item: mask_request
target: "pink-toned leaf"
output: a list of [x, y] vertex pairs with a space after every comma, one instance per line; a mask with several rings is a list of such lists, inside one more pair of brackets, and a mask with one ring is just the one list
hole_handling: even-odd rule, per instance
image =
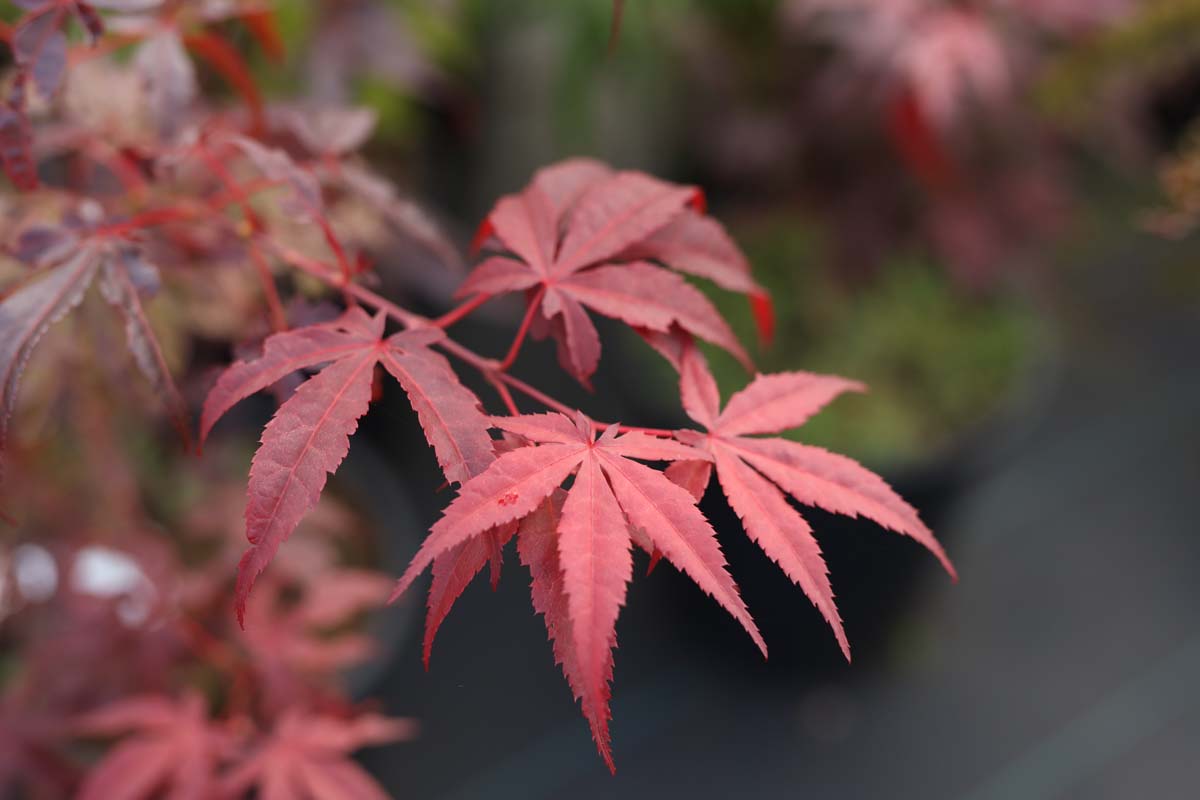
[[714, 431], [727, 435], [774, 433], [803, 425], [809, 418], [842, 393], [850, 391], [865, 391], [865, 387], [860, 383], [842, 378], [803, 372], [789, 372], [767, 375], [758, 375], [748, 387], [733, 395], [713, 427]]
[[590, 724], [598, 749], [608, 765], [614, 771], [608, 729], [612, 650], [616, 643], [615, 625], [632, 572], [629, 536], [625, 519], [594, 457], [584, 458], [564, 504], [558, 530], [558, 549], [567, 601], [573, 647], [578, 662], [583, 711]]
[[715, 599], [742, 625], [765, 657], [768, 650], [743, 601], [733, 580], [729, 573], [714, 530], [697, 507], [691, 494], [665, 478], [661, 473], [626, 459], [602, 454], [601, 463], [615, 494], [631, 525], [641, 528], [669, 561], [695, 581], [699, 587]]
[[503, 548], [505, 542], [501, 540], [499, 531], [510, 531], [514, 533], [518, 523], [510, 523], [498, 529], [493, 529], [484, 532], [482, 536], [488, 549], [489, 582], [493, 592], [497, 590], [502, 573], [503, 563]]
[[762, 439], [740, 438], [728, 443], [739, 455], [801, 503], [818, 507], [833, 513], [865, 517], [887, 528], [917, 540], [936, 556], [950, 575], [957, 577], [954, 567], [928, 527], [921, 521], [915, 509], [896, 494], [884, 480], [849, 458], [814, 447], [780, 439]]
[[394, 335], [387, 340], [389, 347], [381, 352], [380, 362], [402, 385], [448, 480], [460, 483], [481, 472], [493, 459], [492, 439], [488, 433], [489, 424], [480, 407], [478, 398], [461, 383], [446, 359], [425, 346], [428, 340], [427, 331], [414, 331]]
[[589, 380], [597, 368], [601, 351], [601, 345], [598, 332], [580, 303], [573, 296], [550, 287], [543, 296], [543, 312], [549, 317], [560, 315], [562, 336], [559, 340], [559, 362], [568, 373], [590, 388]]
[[683, 210], [696, 194], [696, 188], [672, 185], [637, 172], [620, 172], [601, 182], [594, 184], [579, 198], [571, 212], [569, 225], [554, 267], [555, 275], [566, 275], [610, 258], [667, 224]]
[[712, 427], [720, 414], [720, 396], [717, 384], [703, 355], [689, 338], [682, 347], [679, 369], [681, 402], [686, 413], [697, 422], [706, 427]]
[[538, 277], [527, 264], [502, 256], [494, 256], [485, 260], [475, 267], [455, 293], [455, 297], [464, 297], [476, 294], [487, 294], [491, 295], [523, 290], [533, 286], [539, 281]]
[[688, 491], [695, 499], [698, 504], [703, 498], [712, 474], [713, 462], [704, 460], [675, 461], [665, 469], [664, 474], [671, 481]]
[[393, 602], [438, 555], [490, 528], [520, 519], [535, 509], [578, 465], [587, 447], [581, 444], [547, 444], [534, 447], [524, 448], [501, 455], [481, 474], [464, 484], [455, 500], [449, 505], [398, 582], [392, 596]]
[[370, 327], [375, 324], [361, 309], [354, 309], [334, 323], [321, 324], [273, 335], [265, 340], [262, 355], [253, 361], [239, 361], [227, 368], [207, 396], [201, 415], [200, 436], [202, 443], [217, 421], [234, 405], [253, 394], [267, 388], [296, 371], [333, 361], [361, 351], [378, 338], [378, 333]]
[[504, 431], [518, 435], [532, 442], [543, 443], [560, 443], [565, 444], [587, 442], [574, 423], [564, 415], [556, 412], [532, 414], [516, 416], [499, 416], [489, 418], [492, 426]]
[[586, 306], [600, 313], [623, 321], [634, 326], [665, 332], [675, 323], [682, 329], [731, 353], [748, 369], [752, 368], [749, 357], [727, 324], [704, 294], [677, 275], [648, 263], [603, 266], [573, 275], [557, 284], [564, 293], [569, 293]]
[[573, 158], [539, 169], [534, 175], [531, 184], [539, 189], [548, 200], [556, 222], [561, 220], [563, 216], [584, 192], [592, 186], [612, 176], [612, 170], [601, 162], [585, 158]]
[[850, 661], [850, 650], [828, 577], [828, 569], [809, 525], [790, 505], [778, 489], [743, 463], [735, 453], [718, 444], [715, 448], [715, 462], [718, 479], [731, 506], [740, 518], [747, 533], [794, 583], [799, 585], [829, 624], [846, 659]]
[[364, 569], [338, 568], [322, 570], [306, 588], [303, 601], [295, 611], [296, 618], [302, 625], [317, 628], [331, 628], [345, 624], [357, 615], [383, 607], [390, 593], [392, 580], [384, 574]]
[[556, 215], [549, 199], [535, 184], [519, 194], [506, 196], [499, 201], [489, 216], [493, 232], [509, 250], [521, 257], [538, 276], [547, 276], [555, 257], [557, 242]]
[[497, 550], [502, 549], [517, 531], [517, 523], [509, 523], [462, 542], [436, 558], [433, 563], [431, 584], [427, 602], [427, 612], [423, 646], [423, 662], [428, 671], [432, 648], [438, 631], [448, 615], [453, 605], [470, 583], [486, 564], [491, 563]]
[[203, 697], [190, 692], [180, 700], [143, 696], [121, 701], [81, 717], [74, 726], [83, 735], [112, 735], [128, 730], [135, 733], [111, 749], [88, 774], [76, 796], [81, 800], [149, 800], [166, 796], [174, 800], [206, 800], [217, 795], [217, 767], [222, 756], [232, 744], [232, 739], [209, 720]]
[[631, 431], [617, 437], [609, 442], [601, 442], [597, 444], [607, 451], [629, 458], [652, 461], [682, 461], [708, 458], [709, 454], [673, 440], [650, 435], [640, 431]]
[[558, 531], [565, 494], [562, 490], [557, 490], [532, 513], [522, 520], [517, 539], [518, 556], [531, 573], [531, 597], [535, 611], [543, 616], [556, 661], [562, 668], [575, 700], [581, 700], [584, 694], [584, 684], [580, 663], [575, 649], [564, 579], [558, 551]]
[[96, 736], [114, 736], [144, 727], [166, 727], [176, 721], [179, 710], [173, 699], [164, 696], [149, 694], [130, 696], [78, 716], [72, 722], [72, 729], [81, 735]]
[[724, 289], [746, 294], [763, 293], [762, 289], [752, 278], [749, 262], [718, 221], [690, 209], [686, 209], [667, 225], [626, 250], [621, 257], [631, 260], [654, 259], [675, 270], [711, 280]]
[[254, 796], [267, 800], [384, 800], [389, 796], [366, 772], [349, 758], [350, 753], [360, 748], [411, 738], [416, 728], [409, 720], [387, 718], [369, 714], [348, 720], [304, 711], [290, 710], [282, 715], [264, 744], [222, 780], [223, 797], [242, 797], [251, 789], [257, 790]]
[[375, 354], [370, 350], [359, 355], [347, 357], [333, 364], [306, 382], [282, 405], [264, 431], [261, 446], [253, 459], [248, 487], [246, 513], [247, 535], [251, 545], [240, 561], [235, 597], [239, 620], [244, 616], [245, 600], [256, 577], [265, 568], [279, 547], [318, 500], [329, 473], [335, 472], [349, 450], [349, 438], [369, 406]]

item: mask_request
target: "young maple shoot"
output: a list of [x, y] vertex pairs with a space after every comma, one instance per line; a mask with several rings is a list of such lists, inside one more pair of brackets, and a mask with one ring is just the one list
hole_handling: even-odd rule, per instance
[[[462, 304], [431, 320], [372, 290], [361, 244], [339, 229], [331, 204], [356, 201], [371, 208], [398, 233], [448, 263], [458, 259], [450, 245], [415, 207], [352, 155], [370, 133], [373, 116], [349, 111], [316, 116], [265, 106], [240, 56], [212, 24], [238, 18], [269, 50], [276, 38], [260, 9], [233, 3], [144, 14], [146, 4], [117, 0], [93, 3], [26, 0], [12, 41], [17, 70], [0, 117], [0, 162], [12, 182], [38, 196], [36, 130], [22, 95], [28, 85], [55, 99], [73, 60], [63, 27], [76, 18], [95, 40], [106, 29], [96, 5], [133, 45], [149, 132], [133, 146], [63, 105], [61, 123], [80, 143], [77, 156], [122, 186], [122, 193], [102, 192], [91, 185], [46, 188], [47, 202], [9, 245], [26, 273], [0, 300], [0, 449], [6, 444], [24, 367], [51, 327], [76, 312], [80, 331], [97, 320], [89, 304], [92, 285], [118, 314], [133, 361], [186, 439], [190, 430], [189, 409], [150, 315], [155, 295], [176, 291], [177, 308], [195, 299], [181, 290], [198, 266], [230, 266], [255, 287], [254, 304], [272, 326], [257, 355], [226, 367], [209, 390], [200, 415], [201, 445], [228, 410], [255, 393], [271, 390], [282, 398], [251, 462], [243, 506], [246, 548], [236, 568], [235, 606], [249, 668], [198, 633], [207, 657], [224, 665], [235, 701], [221, 720], [198, 694], [130, 696], [77, 718], [82, 736], [133, 733], [97, 764], [83, 783], [83, 797], [143, 796], [136, 787], [201, 786], [239, 796], [315, 797], [335, 783], [375, 797], [378, 788], [345, 757], [359, 746], [408, 737], [408, 724], [348, 710], [290, 674], [289, 657], [317, 659], [319, 668], [294, 670], [328, 677], [363, 651], [358, 646], [330, 655], [310, 640], [313, 628], [343, 621], [385, 594], [374, 574], [328, 568], [290, 610], [278, 601], [291, 589], [273, 560], [315, 508], [373, 400], [377, 374], [400, 382], [447, 481], [458, 489], [391, 593], [393, 601], [431, 568], [423, 657], [428, 666], [435, 634], [464, 588], [488, 565], [494, 585], [509, 541], [531, 573], [531, 598], [605, 763], [615, 771], [608, 726], [616, 624], [632, 574], [633, 547], [674, 565], [735, 618], [766, 657], [767, 648], [728, 569], [715, 531], [697, 504], [714, 476], [749, 535], [817, 607], [848, 660], [850, 649], [818, 542], [793, 502], [869, 519], [926, 546], [953, 575], [947, 556], [919, 517], [883, 480], [846, 457], [770, 435], [799, 426], [839, 394], [864, 388], [851, 380], [799, 372], [757, 376], [723, 406], [697, 340], [726, 351], [753, 373], [751, 358], [725, 319], [688, 276], [748, 297], [762, 339], [771, 338], [772, 304], [737, 245], [705, 208], [701, 190], [580, 158], [539, 169], [525, 190], [500, 198], [480, 227], [473, 250], [484, 254], [457, 291]], [[678, 371], [681, 406], [703, 430], [657, 430], [596, 420], [511, 374], [527, 338], [552, 339], [563, 370], [589, 389], [602, 353], [593, 313], [627, 324]], [[505, 353], [481, 355], [456, 342], [446, 330], [496, 296], [522, 294], [526, 311]], [[243, 98], [248, 114], [203, 110], [191, 54], [205, 60]], [[284, 297], [299, 284], [320, 286], [342, 309], [325, 316]], [[462, 383], [451, 362], [479, 373], [497, 396], [492, 409]], [[233, 329], [230, 344], [257, 337]]]
[[[533, 392], [550, 413], [519, 415], [508, 390], [500, 392], [511, 415], [486, 418], [443, 360], [421, 381], [394, 368], [402, 337], [417, 337], [423, 363], [433, 366], [431, 347], [449, 344], [439, 328], [406, 312], [395, 315], [410, 331], [382, 339], [384, 319], [353, 309], [338, 323], [278, 334], [268, 340], [259, 361], [234, 365], [221, 377], [206, 403], [202, 436], [231, 404], [300, 368], [330, 363], [297, 390], [267, 427], [250, 478], [246, 530], [253, 545], [240, 565], [237, 600], [241, 609], [251, 583], [317, 496], [348, 450], [348, 437], [369, 403], [369, 367], [381, 362], [403, 383], [448, 480], [460, 488], [392, 593], [395, 600], [428, 566], [433, 568], [424, 654], [427, 665], [434, 634], [469, 581], [489, 562], [498, 570], [502, 548], [513, 536], [534, 577], [534, 600], [603, 758], [614, 770], [608, 728], [615, 625], [632, 572], [631, 547], [635, 543], [656, 559], [664, 556], [734, 616], [766, 656], [765, 645], [729, 573], [714, 531], [697, 506], [712, 469], [748, 533], [805, 593], [828, 622], [846, 658], [850, 653], [823, 558], [809, 526], [784, 496], [837, 513], [863, 516], [925, 544], [953, 575], [948, 558], [916, 513], [879, 478], [850, 459], [783, 439], [754, 437], [799, 426], [838, 394], [863, 387], [845, 379], [801, 373], [759, 376], [720, 411], [716, 385], [693, 338], [703, 338], [748, 362], [746, 352], [710, 302], [671, 270], [696, 274], [759, 298], [765, 294], [749, 275], [747, 264], [718, 223], [698, 212], [698, 191], [581, 159], [542, 169], [525, 191], [499, 200], [476, 240], [491, 251], [459, 290], [471, 309], [498, 293], [525, 291], [528, 314], [504, 363], [466, 358], [500, 388], [526, 331], [555, 339], [563, 368], [586, 385], [598, 364], [601, 343], [586, 310], [617, 318], [636, 329], [679, 370], [683, 408], [709, 433], [650, 431], [602, 424]], [[674, 462], [665, 473], [638, 462]], [[489, 426], [509, 435], [492, 443]]]

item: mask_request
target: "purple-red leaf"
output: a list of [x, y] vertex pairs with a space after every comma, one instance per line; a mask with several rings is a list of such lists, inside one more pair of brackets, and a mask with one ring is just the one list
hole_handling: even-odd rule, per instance
[[49, 270], [45, 276], [19, 289], [0, 302], [0, 453], [4, 448], [7, 438], [8, 422], [15, 406], [20, 377], [33, 349], [51, 326], [61, 319], [81, 302], [100, 265], [100, 254], [89, 248], [80, 248], [61, 264]]
[[48, 3], [43, 7], [33, 11], [21, 20], [13, 31], [12, 44], [14, 59], [19, 67], [30, 75], [40, 94], [46, 98], [52, 97], [61, 85], [66, 68], [68, 41], [61, 28], [67, 18], [66, 5], [59, 3]]
[[157, 284], [157, 272], [154, 267], [142, 261], [139, 253], [132, 249], [119, 249], [106, 260], [100, 283], [101, 292], [109, 303], [119, 310], [124, 319], [127, 344], [135, 362], [158, 396], [162, 397], [174, 424], [186, 446], [190, 446], [190, 422], [188, 410], [167, 365], [156, 336], [144, 312], [138, 286], [139, 282], [153, 281], [152, 286]]

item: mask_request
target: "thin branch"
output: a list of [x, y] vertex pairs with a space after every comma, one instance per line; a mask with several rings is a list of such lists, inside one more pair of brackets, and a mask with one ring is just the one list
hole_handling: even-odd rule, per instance
[[251, 240], [250, 247], [250, 255], [261, 283], [268, 308], [273, 331], [280, 332], [288, 330], [288, 324], [285, 312], [270, 268], [257, 243]]
[[[404, 309], [363, 286], [353, 283], [345, 283], [338, 274], [321, 262], [268, 239], [270, 247], [283, 259], [298, 269], [374, 308], [383, 311], [407, 328], [434, 326], [434, 321]], [[549, 409], [572, 416], [576, 410], [553, 398], [525, 382], [499, 369], [499, 361], [483, 357], [449, 338], [445, 338], [435, 344], [443, 350], [478, 370], [490, 381], [497, 381], [523, 394]], [[593, 422], [594, 426], [600, 427], [598, 423]]]
[[507, 371], [515, 361], [530, 328], [535, 313], [540, 308], [540, 304], [545, 292], [544, 284], [529, 302], [524, 316], [508, 352], [497, 368], [502, 372]]
[[440, 328], [446, 328], [456, 323], [490, 300], [493, 296], [486, 294], [480, 294], [433, 321], [434, 325]]

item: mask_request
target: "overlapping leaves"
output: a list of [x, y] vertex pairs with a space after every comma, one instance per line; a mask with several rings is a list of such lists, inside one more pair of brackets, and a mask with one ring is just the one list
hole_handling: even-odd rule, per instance
[[[493, 419], [493, 424], [534, 444], [502, 454], [485, 471], [466, 483], [444, 513], [398, 583], [397, 596], [438, 556], [493, 529], [535, 515], [517, 534], [523, 558], [545, 582], [560, 582], [564, 601], [553, 600], [551, 587], [534, 588], [557, 649], [573, 690], [580, 697], [601, 754], [612, 765], [607, 727], [609, 690], [616, 621], [632, 571], [631, 546], [636, 528], [665, 556], [735, 617], [765, 654], [765, 646], [726, 568], [716, 535], [688, 492], [637, 460], [666, 461], [701, 459], [703, 454], [688, 446], [635, 431], [619, 435], [614, 425], [596, 439], [589, 421], [554, 413]], [[558, 513], [557, 489], [573, 476]]]
[[375, 366], [380, 365], [401, 383], [449, 481], [462, 482], [491, 459], [492, 446], [487, 422], [474, 395], [461, 385], [446, 360], [428, 347], [444, 335], [435, 328], [406, 331], [384, 338], [385, 317], [381, 314], [373, 318], [355, 307], [334, 322], [277, 334], [266, 340], [262, 356], [254, 361], [234, 363], [220, 378], [206, 400], [201, 421], [201, 437], [205, 438], [218, 419], [236, 403], [300, 370], [325, 365], [318, 374], [304, 382], [278, 410], [265, 429], [251, 468], [247, 493], [246, 524], [250, 547], [240, 562], [236, 597], [239, 617], [244, 613], [246, 597], [256, 576], [265, 568], [279, 547], [318, 500], [328, 475], [336, 470], [349, 450], [349, 438], [370, 404]]
[[529, 291], [542, 330], [556, 338], [560, 363], [585, 385], [596, 369], [600, 354], [599, 336], [585, 309], [652, 331], [666, 332], [673, 324], [731, 353], [749, 368], [750, 359], [728, 325], [704, 295], [671, 270], [708, 278], [724, 288], [753, 295], [764, 331], [770, 327], [766, 294], [750, 277], [749, 266], [718, 223], [699, 212], [703, 199], [699, 189], [667, 183], [638, 172], [615, 172], [595, 161], [571, 160], [539, 171], [525, 191], [499, 200], [476, 237], [490, 249], [502, 251], [482, 262], [461, 286], [460, 295]]

